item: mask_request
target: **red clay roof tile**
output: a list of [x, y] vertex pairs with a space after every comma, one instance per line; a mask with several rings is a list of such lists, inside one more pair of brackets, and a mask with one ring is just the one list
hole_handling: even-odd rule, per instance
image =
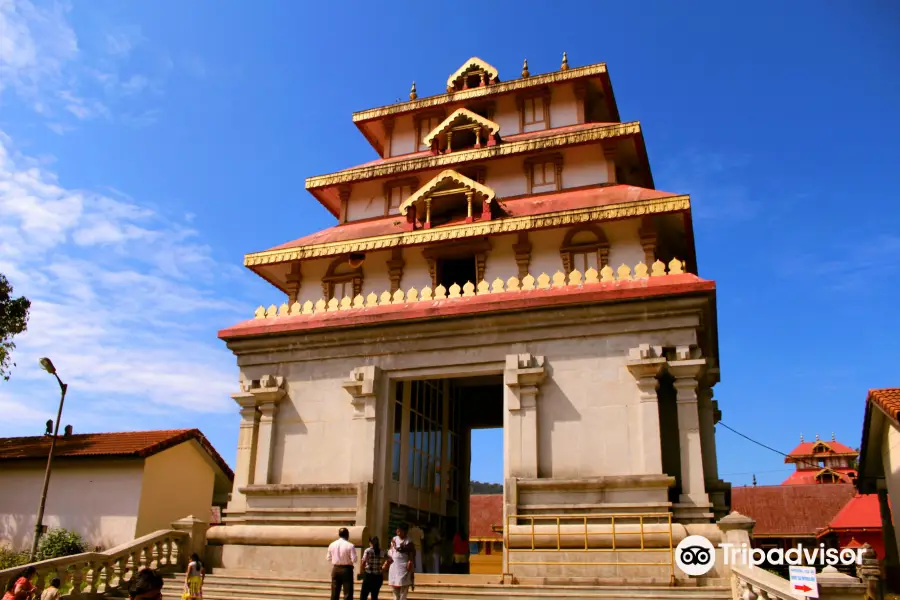
[[494, 526], [502, 530], [503, 526], [503, 494], [477, 495], [472, 494], [470, 498], [469, 515], [469, 538], [495, 538], [501, 541], [502, 535], [493, 531]]
[[[205, 449], [229, 479], [233, 479], [233, 471], [198, 429], [184, 429], [180, 430], [167, 430], [78, 434], [58, 437], [54, 453], [54, 458], [78, 458], [123, 457], [146, 458], [183, 442], [194, 439]], [[28, 437], [0, 438], [0, 461], [5, 461], [46, 458], [51, 444], [51, 436], [33, 436]]]
[[856, 493], [854, 486], [846, 484], [808, 485], [741, 487], [732, 489], [732, 509], [755, 520], [756, 524], [753, 530], [753, 536], [788, 537], [815, 537], [818, 532], [826, 528], [831, 520]]
[[896, 421], [900, 421], [900, 392], [900, 388], [886, 388], [882, 389], [875, 389], [869, 390], [867, 400], [878, 406], [890, 417]]
[[828, 524], [828, 530], [854, 530], [867, 529], [880, 530], [882, 525], [879, 501], [877, 494], [857, 494], [840, 510]]
[[[793, 473], [780, 484], [783, 485], [805, 485], [820, 484], [815, 477], [824, 469], [804, 469]], [[842, 483], [852, 484], [853, 482], [849, 475], [851, 474], [856, 475], [856, 471], [852, 469], [836, 468], [826, 470], [826, 472], [833, 472], [841, 477]]]
[[[625, 185], [604, 185], [503, 200], [499, 202], [507, 217], [516, 217], [557, 212], [575, 209], [678, 196], [674, 193]], [[391, 215], [386, 217], [353, 222], [331, 227], [274, 247], [267, 250], [278, 250], [372, 237], [404, 232], [406, 217], [399, 215]]]
[[[858, 455], [857, 451], [837, 441], [832, 441], [819, 440], [810, 442], [802, 442], [788, 454], [788, 458], [784, 459], [786, 463], [791, 462], [796, 462], [790, 458], [797, 457], [808, 457], [810, 456], [823, 457], [839, 455]], [[822, 444], [831, 450], [829, 451], [814, 453], [813, 448], [818, 444]]]

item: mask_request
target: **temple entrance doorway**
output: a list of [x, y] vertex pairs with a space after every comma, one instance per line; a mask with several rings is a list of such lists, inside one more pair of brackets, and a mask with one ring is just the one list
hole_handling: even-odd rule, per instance
[[[390, 502], [387, 531], [392, 535], [398, 524], [405, 522], [421, 530], [422, 572], [468, 574], [473, 563], [475, 572], [484, 573], [483, 557], [477, 552], [464, 562], [453, 558], [464, 548], [466, 557], [478, 544], [469, 530], [472, 462], [499, 464], [500, 480], [503, 472], [503, 387], [502, 374], [455, 378], [406, 380], [395, 381], [393, 392]], [[497, 556], [494, 544], [488, 544], [489, 551], [494, 555], [498, 574], [502, 567], [502, 542]], [[478, 439], [477, 454], [473, 455], [472, 436], [474, 430]], [[494, 430], [492, 435], [482, 435], [488, 430]], [[465, 544], [455, 540], [457, 533]], [[502, 484], [497, 487], [502, 497]], [[480, 551], [486, 555], [483, 543]], [[414, 539], [419, 531], [412, 531]]]

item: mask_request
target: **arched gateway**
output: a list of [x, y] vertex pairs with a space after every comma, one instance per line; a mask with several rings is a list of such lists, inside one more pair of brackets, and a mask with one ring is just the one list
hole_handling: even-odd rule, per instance
[[719, 412], [711, 390], [718, 379], [715, 285], [697, 275], [689, 196], [655, 190], [639, 122], [621, 122], [604, 63], [500, 82], [495, 68], [474, 57], [451, 77], [447, 93], [355, 113], [352, 119], [381, 157], [362, 166], [307, 179], [306, 189], [340, 221], [336, 226], [246, 257], [244, 264], [284, 293], [284, 302], [258, 309], [254, 318], [219, 332], [238, 359], [242, 389], [234, 395], [242, 416], [234, 487], [223, 522], [209, 531], [210, 559], [224, 567], [326, 575], [325, 547], [343, 525], [357, 544], [373, 534], [386, 538], [397, 521], [412, 521], [447, 538], [467, 525], [471, 429], [502, 426], [504, 474], [503, 571], [511, 575], [580, 576], [672, 576], [672, 546], [690, 532], [719, 536], [714, 520], [729, 509], [729, 485], [718, 479], [714, 427]]

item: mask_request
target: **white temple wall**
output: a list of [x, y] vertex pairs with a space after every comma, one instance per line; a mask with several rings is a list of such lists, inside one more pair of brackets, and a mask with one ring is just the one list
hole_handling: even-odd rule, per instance
[[556, 128], [578, 124], [578, 102], [575, 96], [574, 89], [574, 84], [568, 84], [560, 85], [553, 88], [550, 106], [550, 128]]
[[412, 153], [417, 151], [416, 129], [414, 119], [412, 115], [402, 115], [395, 118], [393, 131], [390, 146], [390, 150], [386, 157], [397, 156]]

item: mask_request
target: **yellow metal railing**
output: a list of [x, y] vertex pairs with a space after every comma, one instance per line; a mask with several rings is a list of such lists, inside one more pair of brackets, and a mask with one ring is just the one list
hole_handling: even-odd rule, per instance
[[[671, 513], [624, 513], [620, 514], [567, 514], [507, 515], [504, 536], [504, 575], [511, 575], [511, 566], [650, 566], [669, 567], [670, 580], [674, 582], [674, 551]], [[617, 554], [613, 554], [613, 560], [581, 561], [514, 560], [512, 555], [537, 552], [598, 553], [656, 553], [664, 555], [665, 560], [653, 562], [620, 561]]]

